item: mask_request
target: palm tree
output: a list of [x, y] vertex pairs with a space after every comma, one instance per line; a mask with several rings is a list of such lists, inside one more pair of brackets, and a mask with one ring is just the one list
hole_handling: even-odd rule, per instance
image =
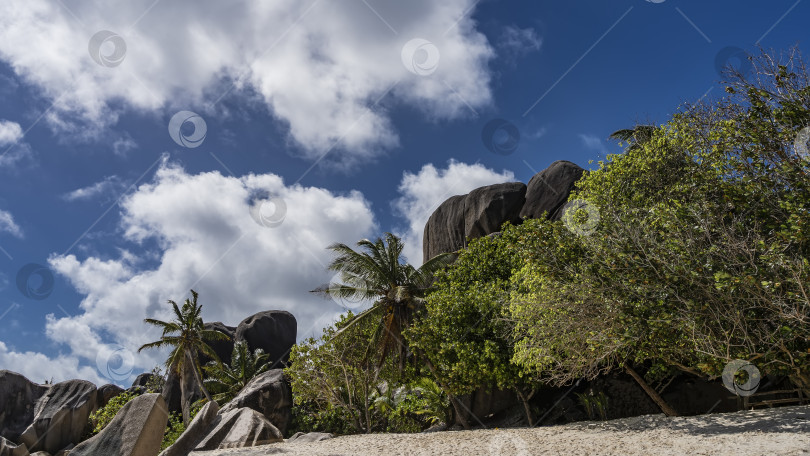
[[184, 424], [188, 426], [190, 418], [190, 399], [193, 387], [192, 379], [201, 390], [209, 402], [212, 398], [202, 382], [199, 364], [199, 355], [203, 354], [215, 360], [219, 359], [215, 352], [205, 341], [210, 340], [229, 340], [228, 336], [217, 331], [205, 329], [200, 314], [203, 307], [197, 303], [198, 293], [191, 289], [192, 300], [186, 299], [181, 309], [172, 299], [167, 302], [172, 305], [175, 318], [169, 322], [147, 318], [144, 322], [162, 329], [161, 338], [157, 341], [145, 344], [138, 349], [138, 353], [145, 349], [171, 347], [173, 348], [165, 364], [167, 369], [176, 372], [180, 375], [181, 383], [182, 411]]
[[342, 243], [335, 243], [327, 248], [338, 254], [327, 269], [339, 272], [343, 283], [325, 285], [311, 292], [336, 298], [374, 300], [371, 308], [353, 317], [338, 333], [342, 333], [358, 322], [371, 317], [379, 321], [375, 336], [379, 353], [379, 366], [383, 363], [389, 353], [394, 353], [402, 370], [407, 351], [402, 335], [403, 330], [410, 326], [416, 314], [424, 305], [423, 298], [431, 285], [435, 273], [455, 260], [455, 254], [439, 254], [418, 268], [404, 262], [402, 258], [403, 244], [400, 238], [391, 233], [385, 233], [385, 239], [379, 238], [373, 242], [365, 238], [356, 244], [365, 251], [359, 252]]
[[629, 150], [635, 150], [643, 144], [651, 140], [654, 132], [656, 131], [657, 127], [653, 125], [643, 125], [639, 124], [632, 128], [628, 129], [621, 129], [614, 132], [608, 137], [611, 139], [626, 143], [629, 145]]
[[245, 341], [238, 341], [234, 346], [231, 363], [227, 364], [217, 361], [211, 361], [204, 368], [210, 377], [203, 382], [210, 387], [212, 391], [219, 392], [212, 397], [219, 403], [227, 403], [232, 399], [255, 377], [269, 370], [271, 365], [268, 361], [269, 357], [262, 349], [257, 349], [251, 353]]

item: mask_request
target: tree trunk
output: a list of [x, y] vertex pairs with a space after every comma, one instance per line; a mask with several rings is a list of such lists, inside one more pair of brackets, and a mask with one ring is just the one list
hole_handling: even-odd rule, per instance
[[208, 402], [213, 402], [213, 400], [209, 393], [205, 387], [201, 378], [200, 377], [196, 361], [196, 357], [191, 354], [187, 354], [187, 361], [190, 361], [190, 366], [192, 370], [194, 378]]
[[448, 388], [440, 381], [434, 366], [426, 356], [420, 356], [425, 360], [426, 364], [436, 380], [437, 383], [447, 395], [455, 412], [455, 417], [465, 430], [470, 430], [471, 428], [465, 416], [462, 412], [463, 408], [454, 395], [450, 393]]
[[632, 376], [647, 394], [660, 408], [667, 416], [678, 416], [678, 414], [651, 386], [634, 370], [628, 365], [625, 366], [626, 372]]
[[527, 397], [523, 392], [518, 389], [515, 389], [518, 395], [524, 408], [524, 411], [526, 415], [529, 428], [534, 426], [532, 415], [529, 404], [528, 402], [533, 394], [532, 394]]
[[456, 397], [453, 395], [448, 393], [449, 399], [454, 409], [455, 413], [455, 418], [462, 427], [466, 430], [470, 430], [471, 428], [467, 419], [463, 411], [463, 407]]
[[190, 408], [191, 396], [193, 393], [193, 388], [191, 383], [190, 374], [188, 371], [188, 363], [185, 363], [180, 366], [180, 378], [181, 400], [181, 406], [183, 422], [186, 427], [188, 427], [190, 420]]

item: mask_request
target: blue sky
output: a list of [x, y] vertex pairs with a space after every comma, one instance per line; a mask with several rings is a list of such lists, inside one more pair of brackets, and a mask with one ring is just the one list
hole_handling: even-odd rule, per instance
[[[662, 122], [685, 102], [722, 96], [718, 59], [757, 47], [785, 49], [794, 44], [807, 49], [809, 1], [651, 1], [635, 0], [395, 2], [378, 0], [230, 2], [226, 8], [214, 1], [131, 1], [122, 6], [100, 1], [8, 0], [0, 5], [0, 329], [0, 368], [22, 372], [36, 381], [77, 377], [121, 384], [161, 361], [161, 353], [134, 353], [138, 346], [158, 336], [140, 322], [145, 317], [167, 317], [166, 299], [184, 300], [191, 286], [200, 292], [205, 318], [233, 325], [254, 312], [274, 308], [289, 310], [299, 318], [299, 337], [315, 333], [353, 303], [338, 303], [311, 296], [307, 291], [329, 281], [327, 244], [351, 241], [393, 231], [405, 237], [411, 261], [421, 263], [421, 230], [431, 211], [446, 198], [491, 183], [528, 179], [557, 159], [571, 160], [584, 167], [620, 149], [606, 138], [612, 131], [641, 122]], [[493, 119], [506, 119], [521, 133], [517, 149], [498, 154], [487, 149], [481, 131]], [[182, 141], [202, 132], [185, 123], [170, 136], [170, 120], [184, 110], [204, 121], [205, 137], [196, 147], [184, 147]]]

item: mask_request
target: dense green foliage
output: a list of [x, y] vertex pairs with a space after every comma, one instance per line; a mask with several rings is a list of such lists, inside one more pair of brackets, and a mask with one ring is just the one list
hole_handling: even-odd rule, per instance
[[[469, 394], [480, 388], [491, 389], [495, 388], [513, 390], [526, 402], [534, 395], [535, 382], [523, 376], [520, 367], [511, 362], [514, 352], [510, 336], [512, 328], [508, 318], [508, 303], [510, 279], [519, 264], [512, 246], [518, 233], [512, 226], [506, 226], [500, 237], [487, 237], [471, 241], [468, 247], [461, 252], [456, 262], [446, 270], [437, 275], [436, 290], [428, 296], [426, 308], [428, 318], [421, 318], [406, 334], [411, 345], [433, 366], [432, 373], [439, 384], [446, 385], [446, 393], [455, 396]], [[526, 406], [527, 418], [531, 424], [531, 414]]]
[[266, 372], [272, 366], [268, 362], [269, 356], [260, 348], [251, 353], [246, 341], [239, 341], [234, 344], [231, 364], [226, 364], [219, 361], [212, 361], [204, 368], [209, 377], [203, 383], [214, 393], [213, 399], [219, 403], [224, 404], [232, 399], [256, 376]]
[[514, 278], [512, 309], [517, 323], [518, 363], [539, 376], [563, 383], [600, 372], [627, 361], [654, 363], [656, 373], [672, 366], [717, 376], [728, 361], [737, 358], [755, 361], [762, 373], [787, 375], [799, 385], [809, 388], [810, 308], [806, 288], [810, 274], [808, 261], [810, 225], [810, 158], [795, 149], [794, 141], [800, 130], [810, 122], [810, 91], [805, 70], [793, 59], [779, 65], [767, 55], [754, 60], [759, 78], [753, 82], [736, 77], [728, 87], [732, 97], [713, 104], [689, 107], [621, 155], [612, 156], [582, 180], [572, 199], [584, 201], [599, 212], [599, 227], [589, 235], [579, 235], [548, 225], [535, 234], [547, 241], [533, 240], [527, 262]]
[[382, 366], [369, 354], [369, 347], [374, 345], [378, 322], [369, 319], [353, 324], [356, 320], [350, 312], [335, 324], [325, 329], [321, 338], [305, 340], [293, 348], [290, 359], [290, 366], [286, 371], [291, 380], [295, 405], [292, 429], [307, 432], [316, 431], [340, 434], [379, 432], [383, 431], [416, 432], [447, 418], [449, 405], [443, 392], [430, 380], [419, 376], [411, 366], [401, 373], [394, 357]]

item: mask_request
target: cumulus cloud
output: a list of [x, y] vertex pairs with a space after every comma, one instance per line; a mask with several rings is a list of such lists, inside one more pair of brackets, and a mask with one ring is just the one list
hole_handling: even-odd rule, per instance
[[4, 232], [9, 233], [14, 236], [19, 238], [23, 238], [23, 233], [21, 228], [17, 224], [14, 219], [11, 213], [7, 211], [0, 210], [0, 233]]
[[15, 122], [6, 120], [0, 120], [0, 167], [13, 165], [19, 161], [31, 155], [31, 150], [29, 145], [21, 141], [24, 136], [23, 130], [19, 124]]
[[[336, 194], [322, 188], [285, 185], [280, 177], [272, 174], [251, 174], [239, 177], [229, 177], [213, 172], [192, 175], [177, 165], [164, 161], [152, 182], [142, 185], [121, 201], [121, 229], [125, 241], [146, 252], [136, 256], [128, 251], [124, 242], [119, 258], [78, 258], [74, 255], [53, 255], [49, 261], [51, 267], [66, 278], [84, 298], [80, 304], [81, 314], [69, 317], [49, 315], [45, 332], [51, 340], [69, 347], [71, 354], [92, 364], [107, 343], [119, 344], [133, 354], [140, 345], [158, 338], [160, 334], [141, 323], [144, 318], [171, 318], [168, 298], [180, 302], [188, 297], [191, 287], [199, 292], [205, 321], [221, 321], [233, 326], [251, 314], [268, 309], [286, 309], [298, 318], [300, 338], [311, 335], [333, 321], [344, 309], [335, 302], [313, 295], [309, 291], [329, 281], [332, 275], [325, 267], [331, 259], [327, 246], [334, 242], [352, 243], [375, 232], [376, 224], [368, 201], [359, 193]], [[161, 363], [162, 353], [145, 353], [134, 355], [135, 373]], [[143, 264], [143, 258], [158, 258], [156, 264]]]
[[80, 365], [80, 361], [77, 357], [61, 355], [51, 358], [41, 353], [33, 352], [18, 352], [11, 349], [0, 340], [0, 366], [21, 374], [37, 384], [52, 380], [56, 382], [77, 378], [91, 381], [99, 385], [111, 382], [101, 377], [94, 368]]
[[[397, 103], [413, 106], [435, 120], [470, 115], [468, 106], [477, 107], [491, 104], [488, 63], [494, 53], [485, 36], [477, 31], [471, 16], [475, 0], [414, 1], [378, 0], [344, 2], [285, 0], [266, 2], [240, 0], [224, 4], [216, 0], [159, 2], [135, 0], [113, 6], [101, 1], [60, 3], [47, 0], [8, 0], [0, 3], [0, 58], [8, 62], [20, 78], [40, 88], [43, 94], [55, 102], [47, 117], [55, 130], [87, 136], [116, 123], [124, 108], [157, 113], [167, 119], [170, 111], [194, 107], [214, 115], [220, 97], [227, 93], [257, 94], [274, 116], [289, 128], [289, 135], [307, 158], [316, 158], [334, 147], [346, 158], [368, 158], [398, 144], [398, 136], [387, 111]], [[404, 45], [414, 37], [429, 40], [441, 54], [438, 69], [430, 76], [419, 76], [406, 70], [400, 55]], [[88, 44], [97, 32], [106, 30], [118, 34], [94, 46]], [[411, 57], [418, 62], [425, 56], [419, 53]]]
[[407, 226], [403, 231], [402, 236], [405, 243], [405, 254], [409, 262], [415, 265], [422, 264], [422, 246], [424, 227], [430, 216], [437, 207], [451, 196], [465, 194], [478, 187], [500, 183], [514, 181], [514, 174], [510, 171], [505, 170], [500, 173], [479, 164], [467, 164], [450, 160], [446, 169], [438, 169], [432, 164], [427, 164], [416, 174], [405, 171], [399, 186], [400, 197], [393, 203], [396, 213], [407, 220]]

